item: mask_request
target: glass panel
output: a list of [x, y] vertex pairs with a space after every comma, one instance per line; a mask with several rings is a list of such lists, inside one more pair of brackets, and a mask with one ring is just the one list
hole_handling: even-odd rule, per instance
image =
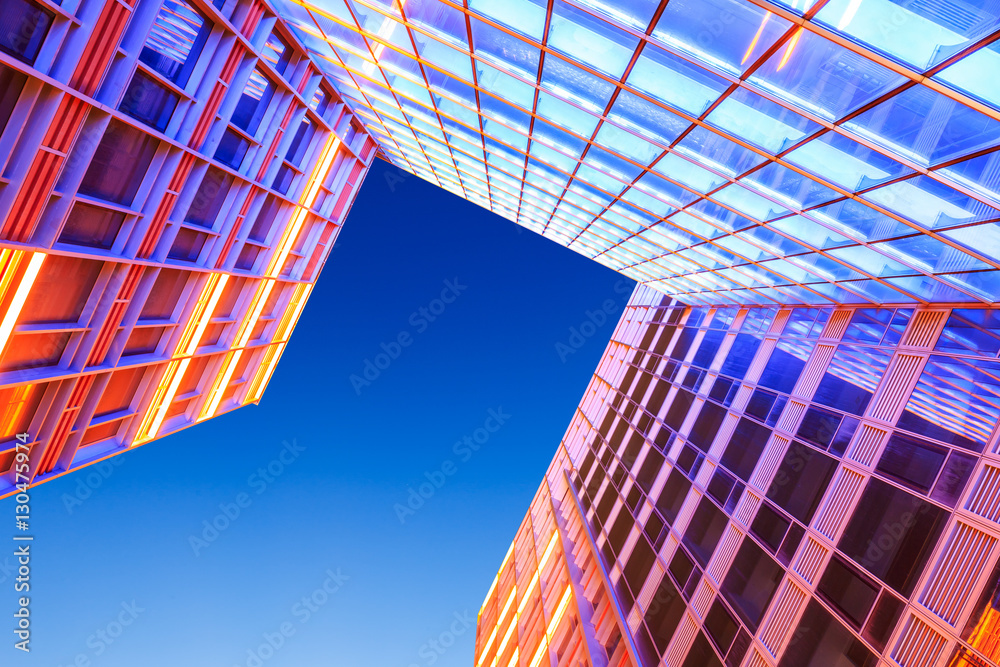
[[232, 123], [251, 135], [255, 134], [273, 94], [274, 86], [258, 69], [254, 69], [246, 84], [232, 116]]
[[186, 86], [190, 75], [213, 25], [200, 12], [183, 0], [165, 0], [156, 17], [146, 42], [139, 55], [139, 60], [181, 87]]
[[905, 597], [909, 597], [935, 545], [948, 516], [947, 512], [935, 506], [875, 478], [871, 478], [838, 545], [840, 550], [870, 572], [887, 583]]
[[751, 630], [755, 631], [763, 617], [764, 612], [771, 600], [783, 575], [782, 567], [751, 540], [744, 539], [722, 584], [722, 594], [742, 618]]
[[599, 20], [561, 0], [554, 3], [548, 35], [548, 45], [580, 61], [588, 64], [614, 77], [621, 77], [638, 43], [638, 39], [607, 23]]
[[166, 129], [172, 114], [179, 100], [178, 95], [168, 89], [160, 83], [140, 70], [136, 70], [119, 106], [120, 110], [161, 132]]
[[810, 600], [795, 632], [779, 663], [779, 667], [875, 667], [878, 661], [875, 655], [815, 600]]
[[787, 29], [790, 23], [757, 6], [735, 0], [671, 0], [652, 35], [665, 44], [689, 55], [709, 66], [738, 76], [762, 54], [766, 52]]
[[1000, 415], [1000, 363], [957, 359], [932, 354], [896, 426], [939, 441], [980, 452], [988, 441]]
[[808, 525], [818, 505], [837, 466], [837, 461], [811, 448], [794, 441], [789, 447], [767, 492], [767, 497], [804, 524]]
[[887, 350], [841, 345], [833, 357], [813, 400], [819, 403], [861, 416], [866, 409], [874, 391], [880, 381], [892, 353]]
[[0, 50], [30, 65], [34, 63], [40, 49], [54, 18], [54, 14], [34, 3], [23, 0], [5, 0], [0, 15]]
[[994, 30], [1000, 20], [993, 3], [965, 2], [958, 0], [944, 0], [932, 3], [905, 2], [889, 0], [832, 0], [817, 13], [816, 20], [828, 24], [836, 30], [911, 65], [918, 70], [924, 70], [942, 61], [976, 39]]
[[90, 247], [108, 249], [112, 247], [125, 218], [125, 214], [77, 202], [74, 206], [69, 215], [59, 238], [59, 242]]
[[81, 183], [78, 191], [82, 194], [128, 206], [132, 204], [134, 198], [158, 147], [158, 141], [144, 132], [117, 120], [113, 119], [107, 127]]

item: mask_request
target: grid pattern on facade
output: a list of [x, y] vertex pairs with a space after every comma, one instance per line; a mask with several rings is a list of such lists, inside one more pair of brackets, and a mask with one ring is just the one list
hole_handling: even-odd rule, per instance
[[[1000, 572], [1000, 454], [996, 431], [1000, 409], [996, 311], [975, 309], [851, 308], [689, 308], [648, 288], [638, 287], [573, 418], [551, 469], [567, 473], [581, 514], [581, 530], [590, 534], [599, 556], [588, 567], [604, 570], [641, 665], [816, 667], [838, 664], [872, 667], [887, 659], [901, 665], [946, 664], [953, 667], [996, 663], [997, 583]], [[584, 567], [579, 580], [596, 576]]]
[[1000, 12], [997, 2], [895, 2], [888, 0], [689, 0], [614, 2], [599, 0], [282, 0], [282, 12], [394, 164], [688, 304], [995, 302], [1000, 296], [1000, 212], [1000, 97], [995, 88]]
[[624, 625], [612, 608], [615, 603], [596, 563], [592, 544], [588, 541], [564, 471], [570, 466], [567, 454], [562, 450], [556, 457], [509, 549], [479, 611], [474, 658], [475, 667], [606, 667], [635, 667], [637, 663], [622, 630]]
[[0, 497], [12, 493], [18, 480], [12, 465], [18, 439], [30, 447], [30, 483], [38, 483], [261, 398], [375, 153], [375, 143], [268, 4], [255, 1], [168, 0], [145, 3], [2, 0], [5, 32], [0, 48], [0, 484]]

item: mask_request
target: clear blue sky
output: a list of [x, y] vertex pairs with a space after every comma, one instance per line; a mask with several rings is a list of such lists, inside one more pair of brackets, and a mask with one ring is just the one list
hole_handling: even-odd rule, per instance
[[[246, 407], [130, 452], [104, 468], [106, 480], [92, 468], [33, 489], [33, 651], [29, 657], [13, 649], [10, 633], [0, 649], [0, 664], [9, 665], [350, 667], [471, 667], [475, 626], [463, 627], [463, 614], [472, 621], [634, 285], [614, 272], [378, 160], [372, 169], [259, 407]], [[607, 299], [615, 300], [615, 312], [578, 351], [561, 360], [555, 349]], [[396, 509], [428, 479], [443, 483], [412, 515]], [[16, 595], [0, 554], [0, 601], [12, 612]], [[365, 359], [385, 366], [370, 385], [351, 384], [352, 373], [364, 379]], [[375, 357], [402, 333], [409, 342], [392, 361]], [[460, 285], [452, 304], [437, 303], [447, 280]], [[487, 436], [486, 427], [495, 429], [476, 451], [455, 442]], [[72, 500], [88, 477], [95, 487], [82, 503]], [[221, 517], [220, 503], [231, 513], [242, 502], [236, 519]], [[279, 649], [259, 651], [268, 634]], [[206, 533], [204, 522], [214, 521], [224, 530]], [[0, 506], [13, 519], [13, 498]], [[502, 412], [503, 424], [489, 419], [491, 410]], [[273, 473], [253, 476], [271, 463]]]

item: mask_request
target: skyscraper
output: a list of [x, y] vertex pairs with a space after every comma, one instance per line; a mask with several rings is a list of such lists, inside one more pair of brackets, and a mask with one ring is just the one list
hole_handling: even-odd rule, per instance
[[628, 305], [481, 610], [475, 666], [621, 665], [826, 667], [831, 665], [983, 667], [1000, 663], [1000, 455], [1000, 318], [995, 310], [971, 307], [939, 308], [688, 307], [640, 285]]
[[[252, 0], [118, 2], [99, 0], [2, 0], [0, 10], [0, 305], [0, 497], [11, 494], [16, 483], [39, 483], [240, 406], [259, 401], [374, 154], [375, 143], [268, 5]], [[29, 453], [30, 466], [12, 466], [18, 451]]]
[[997, 658], [1000, 463], [997, 444], [1000, 265], [1000, 94], [996, 91], [1000, 6], [996, 2], [856, 0], [281, 0], [127, 2], [2, 0], [0, 178], [0, 468], [9, 494], [17, 433], [27, 442], [36, 483], [259, 398], [375, 151], [392, 163], [639, 281], [638, 288], [481, 609], [475, 667], [561, 665], [982, 666]]

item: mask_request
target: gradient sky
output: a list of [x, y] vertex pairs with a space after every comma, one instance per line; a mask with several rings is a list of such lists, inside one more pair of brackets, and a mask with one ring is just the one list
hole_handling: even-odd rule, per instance
[[[473, 620], [633, 287], [632, 281], [438, 188], [377, 160], [259, 406], [242, 408], [85, 470], [32, 490], [33, 559], [32, 564], [33, 653], [15, 651], [10, 633], [0, 652], [3, 665], [274, 667], [472, 667], [475, 625], [465, 627], [460, 618]], [[615, 300], [615, 314], [564, 363], [555, 349], [607, 299]], [[385, 365], [388, 359], [375, 357], [403, 332], [411, 340], [369, 385], [352, 385], [351, 374], [364, 378], [365, 359]], [[491, 409], [510, 416], [476, 451], [454, 445], [486, 425]], [[11, 548], [0, 553], [0, 585], [7, 610], [15, 606]], [[444, 482], [411, 516], [397, 511], [428, 477]], [[447, 280], [462, 286], [456, 299], [439, 312]], [[14, 498], [0, 502], [13, 523]], [[279, 649], [259, 652], [267, 634]], [[439, 311], [433, 322], [420, 313], [421, 307]], [[225, 529], [203, 533], [212, 520]], [[281, 474], [255, 474], [270, 465]]]

